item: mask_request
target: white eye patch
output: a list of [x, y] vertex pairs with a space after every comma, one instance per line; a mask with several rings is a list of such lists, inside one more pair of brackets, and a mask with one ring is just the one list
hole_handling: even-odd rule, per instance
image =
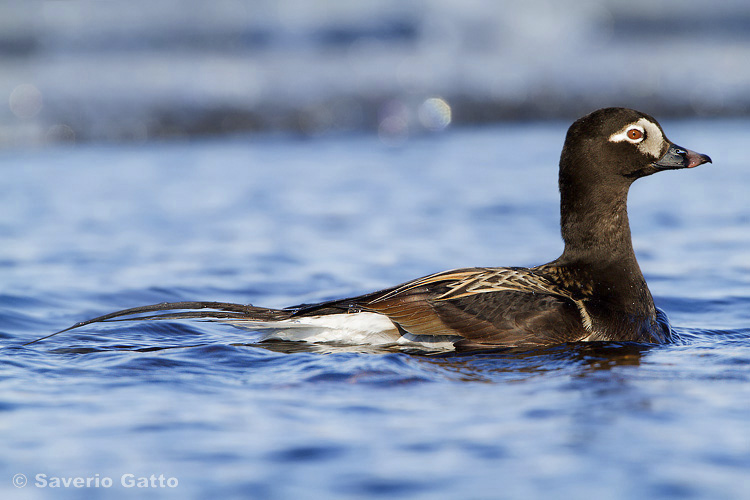
[[[661, 155], [665, 140], [659, 126], [645, 118], [642, 118], [637, 121], [627, 125], [609, 137], [609, 142], [628, 142], [635, 145], [643, 153], [658, 159]], [[634, 134], [633, 131], [640, 132]]]
[[636, 124], [632, 124], [627, 126], [624, 130], [610, 136], [609, 140], [613, 142], [620, 142], [625, 141], [630, 142], [634, 144], [641, 142], [645, 139], [646, 135], [644, 128], [641, 126]]

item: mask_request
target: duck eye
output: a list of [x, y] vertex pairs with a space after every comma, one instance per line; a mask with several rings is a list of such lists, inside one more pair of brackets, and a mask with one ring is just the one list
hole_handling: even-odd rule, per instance
[[626, 133], [628, 139], [635, 141], [641, 139], [643, 136], [643, 132], [640, 130], [636, 128], [630, 128]]

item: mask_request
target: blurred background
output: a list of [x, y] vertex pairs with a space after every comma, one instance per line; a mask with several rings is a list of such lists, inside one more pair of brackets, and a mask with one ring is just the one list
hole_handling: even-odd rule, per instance
[[31, 145], [71, 141], [141, 141], [159, 138], [280, 130], [308, 136], [355, 131], [374, 131], [388, 141], [459, 125], [523, 119], [572, 118], [600, 106], [623, 105], [644, 109], [661, 118], [695, 116], [746, 116], [750, 110], [750, 2], [730, 0], [710, 4], [698, 0], [550, 1], [499, 2], [488, 0], [359, 0], [355, 2], [288, 0], [135, 0], [123, 3], [86, 0], [0, 2], [0, 113], [0, 145]]

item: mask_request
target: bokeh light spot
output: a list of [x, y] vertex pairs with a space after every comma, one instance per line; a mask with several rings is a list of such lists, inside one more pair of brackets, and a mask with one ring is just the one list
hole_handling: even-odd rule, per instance
[[450, 105], [444, 99], [436, 97], [426, 99], [419, 107], [418, 112], [418, 117], [421, 124], [427, 129], [434, 131], [439, 131], [444, 129], [451, 123], [452, 117], [452, 113]]
[[17, 86], [11, 93], [9, 99], [9, 105], [10, 109], [14, 115], [21, 119], [30, 119], [36, 116], [42, 110], [42, 93], [32, 84], [25, 83]]
[[409, 136], [410, 114], [410, 110], [406, 104], [398, 100], [393, 100], [382, 106], [379, 112], [380, 120], [379, 118], [378, 134], [380, 138], [384, 143], [391, 144], [396, 144], [402, 142]]

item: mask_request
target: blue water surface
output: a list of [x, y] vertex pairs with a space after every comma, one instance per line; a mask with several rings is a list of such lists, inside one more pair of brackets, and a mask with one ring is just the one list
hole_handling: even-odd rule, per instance
[[[221, 323], [182, 321], [98, 324], [22, 348], [21, 344], [86, 319], [123, 308], [164, 301], [219, 300], [276, 307], [359, 294], [441, 270], [466, 266], [533, 265], [554, 259], [562, 249], [558, 225], [557, 162], [567, 123], [536, 123], [461, 130], [385, 143], [368, 134], [303, 140], [287, 136], [239, 137], [187, 142], [71, 146], [0, 153], [0, 428], [0, 494], [4, 498], [154, 498], [361, 499], [634, 498], [750, 498], [750, 208], [746, 121], [687, 121], [662, 123], [672, 141], [712, 156], [714, 164], [639, 180], [630, 193], [630, 214], [635, 250], [658, 306], [666, 311], [683, 342], [661, 346], [618, 344], [565, 345], [533, 351], [431, 356], [359, 348], [275, 343], [255, 346], [253, 334]], [[111, 487], [49, 487], [52, 478], [112, 479]], [[120, 481], [155, 476], [145, 488], [128, 487]]]

